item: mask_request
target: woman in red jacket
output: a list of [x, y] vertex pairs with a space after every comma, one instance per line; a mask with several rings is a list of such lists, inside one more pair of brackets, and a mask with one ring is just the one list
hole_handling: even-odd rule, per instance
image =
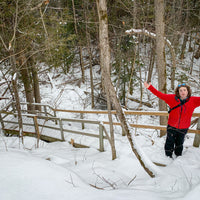
[[184, 139], [190, 125], [193, 112], [196, 107], [200, 106], [200, 97], [197, 97], [191, 96], [191, 90], [189, 86], [184, 83], [177, 86], [175, 90], [175, 94], [165, 94], [160, 92], [154, 88], [151, 84], [151, 83], [144, 82], [144, 86], [159, 98], [165, 101], [169, 106], [170, 107], [169, 114], [167, 130], [167, 136], [165, 146], [165, 152], [166, 156], [172, 157], [173, 151], [177, 157], [182, 155]]

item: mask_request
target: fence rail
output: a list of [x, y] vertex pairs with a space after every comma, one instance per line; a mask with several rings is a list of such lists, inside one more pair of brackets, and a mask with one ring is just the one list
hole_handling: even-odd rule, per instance
[[[169, 116], [168, 112], [166, 111], [124, 111], [124, 114], [127, 115], [141, 115], [158, 116]], [[58, 109], [54, 109], [55, 112], [66, 112], [71, 113], [88, 114], [108, 114], [108, 111], [106, 110], [70, 110]], [[158, 125], [152, 125], [146, 124], [148, 125], [140, 124], [135, 124], [131, 123], [130, 126], [136, 128], [151, 129], [162, 130], [166, 130], [166, 126]], [[200, 130], [194, 129], [190, 129], [189, 128], [188, 133], [191, 133], [200, 134]], [[200, 113], [193, 113], [192, 117], [200, 117]], [[121, 126], [121, 123], [117, 122], [113, 122], [113, 125], [120, 126]], [[112, 110], [111, 113], [112, 114], [117, 114], [116, 110]], [[109, 122], [105, 121], [103, 121], [103, 124], [109, 124]]]
[[[31, 114], [27, 113], [23, 113], [22, 116], [29, 119], [32, 118], [32, 122], [28, 120], [23, 121], [23, 127], [28, 126], [28, 127], [32, 127], [36, 130], [32, 131], [29, 131], [23, 130], [24, 135], [36, 136], [44, 140], [49, 141], [54, 141], [56, 140], [61, 141], [65, 141], [64, 133], [70, 133], [82, 135], [97, 138], [99, 139], [99, 149], [100, 151], [104, 151], [104, 139], [108, 139], [107, 138], [104, 134], [104, 129], [103, 124], [99, 121], [83, 119], [61, 118], [53, 116], [47, 112], [41, 112], [37, 111], [39, 112], [31, 112]], [[18, 134], [19, 130], [15, 129], [19, 127], [18, 126], [14, 126], [14, 129], [11, 129], [11, 126], [8, 125], [19, 125], [17, 120], [10, 119], [9, 116], [14, 115], [12, 116], [17, 117], [17, 113], [14, 112], [14, 109], [8, 110], [11, 105], [9, 103], [8, 107], [4, 107], [4, 109], [0, 111], [0, 119], [2, 128], [6, 134]], [[84, 123], [90, 124], [94, 124], [98, 126], [99, 132], [98, 134], [91, 133], [84, 130], [73, 130], [68, 128], [68, 129], [64, 127], [64, 122], [74, 122], [82, 124]], [[44, 135], [39, 129], [39, 127], [42, 129], [46, 128], [47, 129], [55, 130], [60, 132], [60, 139]], [[40, 123], [40, 119], [46, 121], [44, 122], [51, 121], [55, 122], [54, 126], [53, 124], [50, 125], [46, 123]], [[41, 104], [39, 105], [44, 106], [44, 110], [48, 111], [46, 110], [47, 107], [52, 109], [51, 107], [45, 104]], [[28, 103], [22, 103], [22, 105], [26, 105]], [[29, 111], [23, 110], [24, 112], [28, 112]], [[40, 115], [42, 114], [46, 115], [44, 116]]]
[[[127, 115], [146, 115], [163, 116], [167, 116], [169, 115], [167, 111], [124, 111], [124, 114]], [[108, 114], [108, 111], [106, 110], [72, 110], [56, 109], [52, 109], [56, 112], [64, 112], [75, 113], [92, 114]], [[200, 117], [200, 113], [193, 113], [192, 117]], [[111, 113], [112, 114], [117, 114], [116, 110], [112, 110]]]
[[[108, 110], [73, 110], [55, 109], [47, 104], [43, 104], [33, 103], [31, 104], [41, 106], [41, 111], [37, 111], [29, 113], [26, 109], [22, 109], [23, 113], [22, 116], [24, 117], [33, 118], [32, 123], [23, 122], [23, 126], [31, 126], [35, 128], [35, 133], [39, 138], [43, 137], [39, 131], [37, 127], [55, 130], [60, 132], [61, 139], [57, 139], [63, 141], [65, 140], [64, 133], [68, 132], [75, 134], [83, 135], [91, 137], [99, 138], [99, 150], [104, 152], [104, 139], [108, 139], [104, 134], [105, 129], [104, 125], [110, 124], [108, 121], [99, 122], [101, 121], [93, 120], [83, 119], [83, 114], [108, 114]], [[6, 128], [5, 129], [5, 124], [19, 124], [15, 121], [7, 120], [5, 119], [10, 115], [18, 116], [14, 109], [10, 109], [13, 105], [13, 101], [7, 105], [9, 106], [3, 108], [0, 112], [0, 119], [2, 127], [7, 133], [12, 131]], [[84, 124], [96, 124], [99, 128], [99, 135], [91, 133], [84, 130], [74, 130], [64, 127], [64, 122], [74, 122], [82, 124], [82, 129], [84, 129]], [[168, 116], [168, 112], [164, 111], [124, 111], [124, 115], [136, 115], [163, 116]], [[166, 130], [166, 126], [157, 125], [141, 124], [137, 124], [131, 123], [129, 124], [131, 127], [138, 128], [149, 129]], [[63, 118], [56, 117], [58, 112], [79, 113], [81, 119]], [[45, 123], [41, 124], [38, 120], [42, 120], [40, 119], [47, 121], [51, 121], [55, 122], [56, 126], [51, 126]], [[188, 132], [191, 133], [200, 134], [200, 130], [196, 129], [189, 129]], [[193, 113], [192, 117], [200, 117], [200, 113]], [[113, 122], [113, 126], [121, 126], [121, 123], [117, 122]], [[27, 105], [30, 103], [25, 102], [21, 102], [21, 106]], [[114, 109], [110, 112], [114, 115], [118, 114]]]

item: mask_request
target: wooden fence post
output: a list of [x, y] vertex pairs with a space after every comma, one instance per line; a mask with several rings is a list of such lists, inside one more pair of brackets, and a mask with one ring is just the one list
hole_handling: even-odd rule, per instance
[[1, 112], [0, 114], [0, 119], [1, 127], [3, 131], [3, 135], [4, 133], [4, 128], [5, 128], [2, 116]]
[[63, 128], [62, 120], [60, 118], [59, 120], [59, 124], [61, 133], [61, 137], [62, 141], [65, 141], [64, 135]]
[[2, 129], [6, 128], [4, 126], [2, 115], [0, 112], [0, 121]]
[[35, 116], [33, 117], [34, 121], [35, 129], [37, 137], [37, 148], [39, 148], [39, 141], [40, 137], [39, 128], [37, 121], [37, 116]]
[[122, 131], [122, 136], [126, 136], [125, 132], [122, 126], [121, 125]]
[[[80, 113], [80, 118], [83, 119], [84, 119], [83, 113]], [[85, 126], [83, 122], [82, 123], [82, 129], [85, 129]]]
[[[53, 109], [54, 117], [56, 118], [56, 113], [55, 109]], [[56, 119], [55, 121], [56, 126], [58, 123]]]
[[104, 147], [103, 134], [103, 126], [100, 122], [99, 127], [99, 149], [102, 153], [104, 151]]
[[47, 116], [47, 108], [45, 104], [44, 107], [45, 116]]
[[[195, 137], [193, 143], [194, 148], [195, 147], [199, 147], [200, 143], [200, 134], [197, 134], [196, 132]], [[197, 130], [200, 130], [200, 117], [198, 120], [197, 126]]]

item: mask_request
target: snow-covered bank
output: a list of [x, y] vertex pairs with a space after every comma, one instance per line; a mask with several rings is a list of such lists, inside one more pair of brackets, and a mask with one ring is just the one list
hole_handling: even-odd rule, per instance
[[[132, 151], [126, 137], [121, 136], [121, 128], [115, 127], [115, 139], [117, 154], [117, 159], [112, 161], [109, 143], [105, 140], [105, 152], [98, 152], [98, 139], [84, 138], [67, 134], [66, 138], [71, 139], [72, 137], [76, 141], [86, 142], [92, 148], [82, 149], [76, 149], [67, 142], [44, 143], [40, 141], [40, 147], [36, 149], [36, 142], [34, 138], [25, 137], [25, 146], [19, 143], [19, 139], [14, 137], [6, 137], [0, 136], [0, 200], [22, 200], [28, 199], [33, 200], [37, 199], [44, 200], [64, 199], [73, 200], [79, 199], [86, 200], [100, 199], [111, 200], [147, 200], [145, 199], [154, 200], [177, 199], [188, 200], [199, 198], [200, 193], [199, 189], [200, 185], [200, 149], [192, 147], [194, 136], [193, 134], [188, 134], [184, 144], [183, 156], [173, 160], [165, 157], [164, 150], [165, 137], [159, 138], [156, 130], [132, 129], [130, 133], [135, 134], [136, 141], [149, 159], [155, 162], [168, 165], [165, 167], [157, 167], [163, 172], [154, 178], [150, 178], [141, 166]], [[49, 85], [41, 85], [42, 102], [48, 103], [58, 108], [69, 109], [90, 109], [90, 98], [86, 95], [90, 88], [90, 84], [87, 82], [80, 87], [72, 84], [62, 84], [68, 77], [62, 75], [58, 78], [53, 77], [54, 73], [50, 73], [53, 88]], [[131, 122], [143, 124], [158, 124], [158, 118], [153, 116], [134, 116], [128, 117]], [[144, 110], [157, 110], [157, 100], [154, 96], [154, 100], [150, 103], [154, 104], [154, 108], [143, 107]], [[101, 121], [106, 120], [104, 116], [99, 116], [83, 116]], [[70, 113], [60, 113], [59, 116], [64, 117], [80, 117]], [[129, 101], [128, 105], [132, 108], [137, 108], [138, 104]], [[139, 99], [140, 95], [136, 89], [134, 95]], [[145, 102], [148, 99], [145, 90], [144, 95]], [[85, 72], [89, 81], [89, 70]], [[150, 93], [150, 99], [153, 99]]]
[[183, 156], [172, 160], [167, 160], [163, 155], [163, 138], [155, 138], [153, 147], [144, 136], [138, 136], [138, 140], [141, 146], [143, 146], [144, 150], [151, 159], [160, 162], [166, 161], [168, 167], [160, 167], [163, 173], [155, 178], [150, 178], [143, 169], [131, 151], [126, 138], [116, 141], [118, 158], [112, 162], [111, 157], [111, 153], [109, 149], [105, 152], [101, 153], [97, 150], [93, 148], [85, 149], [76, 149], [67, 142], [62, 142], [48, 143], [40, 142], [40, 148], [35, 149], [36, 139], [27, 137], [25, 139], [25, 146], [19, 145], [19, 138], [5, 138], [1, 137], [0, 146], [0, 158], [1, 162], [0, 169], [0, 199], [5, 200], [42, 199], [40, 200], [66, 199], [75, 200], [80, 198], [84, 200], [101, 199], [112, 200], [131, 199], [142, 200], [147, 198], [151, 200], [172, 199], [196, 199], [200, 194], [199, 188], [200, 182], [200, 149], [191, 146], [192, 137], [189, 137], [186, 142], [186, 148], [184, 149]]

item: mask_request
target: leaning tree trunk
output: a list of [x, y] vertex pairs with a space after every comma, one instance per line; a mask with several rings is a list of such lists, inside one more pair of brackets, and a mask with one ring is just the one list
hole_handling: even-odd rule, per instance
[[153, 72], [153, 68], [155, 61], [155, 49], [154, 51], [155, 47], [154, 49], [155, 45], [154, 41], [152, 41], [152, 48], [150, 58], [150, 62], [148, 72], [147, 82], [151, 82]]
[[[109, 140], [111, 145], [112, 155], [112, 160], [116, 159], [117, 158], [116, 153], [115, 143], [114, 136], [114, 131], [113, 122], [111, 110], [112, 110], [112, 104], [109, 92], [109, 89], [106, 87], [105, 87], [107, 99], [107, 104], [108, 114], [110, 129], [110, 140]], [[104, 82], [104, 86], [106, 84], [105, 80]]]
[[105, 88], [106, 95], [107, 99], [108, 115], [110, 127], [110, 138], [112, 153], [112, 158], [113, 160], [116, 159], [116, 153], [114, 136], [114, 132], [112, 116], [111, 111], [111, 104], [110, 92], [109, 88], [107, 86], [107, 80], [105, 77], [105, 72], [108, 77], [110, 80], [110, 50], [108, 38], [108, 27], [107, 14], [107, 10], [106, 1], [102, 1], [98, 2], [97, 0], [97, 7], [99, 14], [99, 22], [100, 22], [99, 26], [99, 30], [100, 48], [100, 52], [101, 54], [100, 59], [102, 74], [103, 87]]
[[108, 36], [108, 26], [107, 13], [107, 9], [106, 0], [97, 0], [97, 5], [99, 20], [99, 32], [100, 46], [101, 62], [102, 66], [101, 71], [102, 69], [102, 76], [106, 84], [104, 85], [107, 89], [105, 90], [109, 91], [109, 95], [117, 113], [117, 115], [121, 123], [122, 127], [126, 134], [130, 143], [132, 149], [139, 161], [142, 166], [145, 170], [151, 177], [155, 177], [155, 173], [153, 171], [153, 169], [149, 169], [146, 164], [145, 159], [147, 159], [148, 158], [143, 159], [139, 152], [137, 151], [136, 144], [134, 144], [131, 136], [130, 129], [130, 128], [127, 123], [125, 116], [118, 99], [109, 74], [110, 60], [110, 56]]
[[[166, 72], [165, 53], [165, 48], [164, 29], [164, 0], [155, 0], [155, 17], [156, 37], [156, 64], [158, 71], [158, 88], [160, 92], [165, 93], [166, 93]], [[166, 103], [163, 101], [159, 99], [159, 110], [161, 111], [165, 111], [166, 109]], [[162, 117], [161, 115], [160, 120], [160, 125], [166, 125], [167, 123], [167, 117]], [[160, 131], [160, 136], [162, 136], [166, 134], [166, 132], [164, 131]]]
[[15, 98], [16, 104], [16, 108], [18, 115], [19, 132], [19, 136], [22, 140], [22, 145], [23, 143], [23, 126], [22, 115], [21, 110], [19, 97], [18, 93], [17, 80], [17, 76], [15, 73], [12, 80], [12, 84]]
[[[19, 137], [21, 140], [23, 145], [23, 126], [22, 115], [21, 110], [20, 101], [17, 84], [17, 75], [16, 60], [16, 56], [15, 58], [16, 52], [13, 50], [15, 49], [14, 46], [16, 37], [18, 18], [18, 0], [16, 3], [16, 9], [14, 17], [12, 21], [13, 21], [13, 34], [11, 40], [9, 40], [9, 47], [7, 47], [5, 42], [4, 41], [2, 37], [1, 36], [1, 40], [5, 49], [8, 53], [10, 56], [10, 61], [9, 63], [11, 67], [12, 79], [11, 84], [12, 82], [12, 87], [11, 92], [13, 89], [14, 94], [15, 102], [17, 113], [19, 129]], [[11, 33], [12, 35], [12, 32]]]
[[23, 126], [22, 115], [21, 111], [20, 100], [18, 92], [17, 82], [16, 63], [15, 57], [13, 52], [13, 55], [11, 55], [11, 65], [13, 74], [12, 81], [12, 85], [14, 93], [15, 100], [17, 113], [18, 113], [18, 117], [19, 133], [19, 137], [22, 141], [22, 145], [23, 143]]

